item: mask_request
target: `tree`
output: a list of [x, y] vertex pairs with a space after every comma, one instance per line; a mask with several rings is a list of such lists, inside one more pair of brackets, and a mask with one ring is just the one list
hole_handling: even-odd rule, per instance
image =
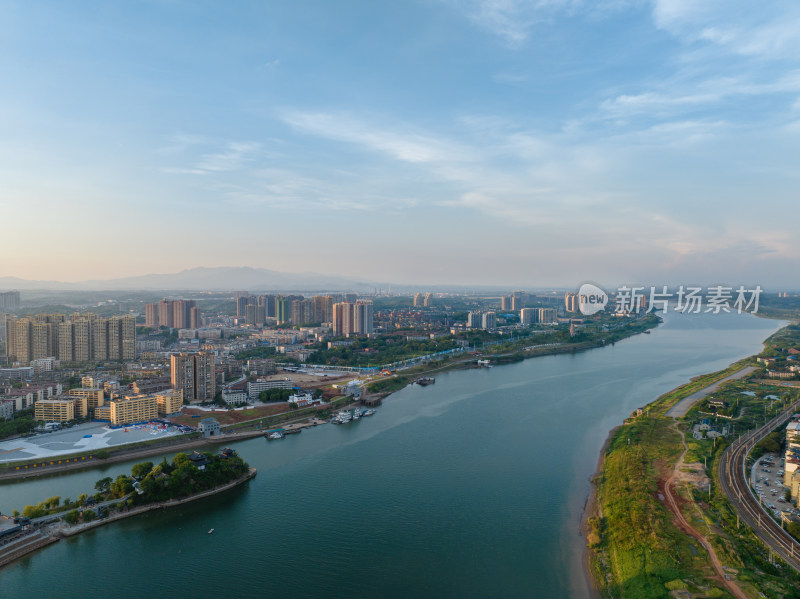
[[87, 509], [82, 512], [84, 522], [90, 522], [95, 519], [96, 515], [94, 511], [91, 509]]
[[73, 525], [77, 524], [79, 520], [80, 516], [80, 512], [77, 510], [71, 510], [65, 514], [64, 519], [68, 524]]
[[131, 472], [134, 477], [138, 479], [142, 479], [152, 470], [153, 466], [153, 462], [141, 462], [143, 463], [138, 463], [133, 466]]
[[192, 465], [187, 454], [182, 452], [175, 455], [172, 460], [172, 465], [176, 468], [180, 468], [188, 465]]
[[112, 477], [106, 477], [97, 481], [95, 485], [95, 489], [100, 493], [104, 493], [108, 491], [113, 481]]
[[59, 506], [60, 504], [60, 496], [54, 496], [45, 500], [45, 505], [49, 508], [55, 508]]
[[38, 505], [26, 505], [23, 510], [23, 516], [33, 519], [46, 515], [46, 511], [43, 503], [39, 503]]
[[85, 494], [80, 494], [77, 499], [77, 503], [81, 505], [83, 505], [86, 501], [88, 499], [88, 495], [84, 493]]
[[134, 491], [133, 485], [129, 477], [125, 475], [120, 475], [110, 486], [111, 493], [114, 498], [121, 498], [129, 494]]

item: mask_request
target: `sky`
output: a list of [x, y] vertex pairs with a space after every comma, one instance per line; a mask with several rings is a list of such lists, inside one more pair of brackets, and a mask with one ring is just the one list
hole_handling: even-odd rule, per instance
[[61, 2], [0, 0], [0, 217], [3, 245], [0, 276], [71, 281], [170, 272], [200, 266], [250, 266], [290, 272], [317, 272], [406, 284], [567, 286], [588, 280], [611, 286], [625, 283], [796, 286], [800, 253], [800, 4], [794, 0], [650, 0], [370, 0]]

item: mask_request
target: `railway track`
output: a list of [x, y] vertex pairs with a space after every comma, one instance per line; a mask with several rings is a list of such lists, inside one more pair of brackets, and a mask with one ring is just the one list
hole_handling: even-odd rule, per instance
[[744, 435], [725, 449], [719, 467], [719, 477], [721, 489], [732, 503], [741, 520], [753, 530], [756, 535], [769, 547], [771, 551], [800, 573], [800, 543], [781, 527], [763, 507], [749, 485], [746, 469], [747, 457], [755, 445], [769, 433], [787, 421], [800, 407], [800, 401], [797, 402], [759, 428]]

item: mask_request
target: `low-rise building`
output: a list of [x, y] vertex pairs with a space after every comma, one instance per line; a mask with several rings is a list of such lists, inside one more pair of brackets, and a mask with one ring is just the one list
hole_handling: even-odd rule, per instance
[[35, 419], [38, 421], [63, 423], [74, 419], [74, 404], [72, 399], [45, 399], [44, 400], [36, 401], [34, 407]]
[[220, 423], [216, 419], [212, 417], [208, 417], [200, 421], [198, 425], [198, 431], [203, 432], [205, 437], [216, 436], [220, 435]]
[[0, 421], [9, 420], [12, 418], [15, 410], [15, 402], [12, 400], [0, 400]]
[[158, 415], [168, 415], [177, 413], [181, 411], [183, 404], [183, 392], [179, 389], [173, 389], [156, 394]]
[[320, 400], [315, 400], [311, 393], [304, 393], [302, 394], [294, 394], [289, 397], [289, 402], [297, 404], [298, 407], [304, 407], [312, 405], [315, 403], [320, 403]]
[[95, 408], [93, 416], [94, 420], [108, 422], [110, 422], [111, 418], [111, 408], [109, 404], [108, 404]]
[[110, 421], [112, 426], [122, 426], [151, 421], [158, 417], [158, 404], [156, 396], [152, 395], [141, 395], [139, 396], [128, 396], [110, 401]]
[[99, 406], [105, 405], [105, 398], [104, 389], [97, 387], [82, 387], [69, 390], [68, 395], [74, 397], [81, 397], [85, 398], [87, 405], [87, 409], [91, 412]]
[[251, 400], [257, 399], [261, 392], [270, 389], [289, 389], [294, 387], [290, 378], [281, 378], [283, 379], [269, 380], [252, 381], [247, 384], [247, 393]]

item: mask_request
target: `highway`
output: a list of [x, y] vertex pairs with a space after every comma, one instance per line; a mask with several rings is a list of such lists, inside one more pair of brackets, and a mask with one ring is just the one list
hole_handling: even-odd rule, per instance
[[784, 530], [760, 504], [759, 500], [749, 486], [746, 471], [746, 462], [747, 456], [757, 442], [789, 419], [800, 407], [800, 400], [761, 427], [744, 435], [725, 449], [719, 467], [719, 477], [721, 488], [734, 506], [743, 523], [750, 527], [759, 538], [777, 555], [796, 570], [800, 572], [800, 544]]

